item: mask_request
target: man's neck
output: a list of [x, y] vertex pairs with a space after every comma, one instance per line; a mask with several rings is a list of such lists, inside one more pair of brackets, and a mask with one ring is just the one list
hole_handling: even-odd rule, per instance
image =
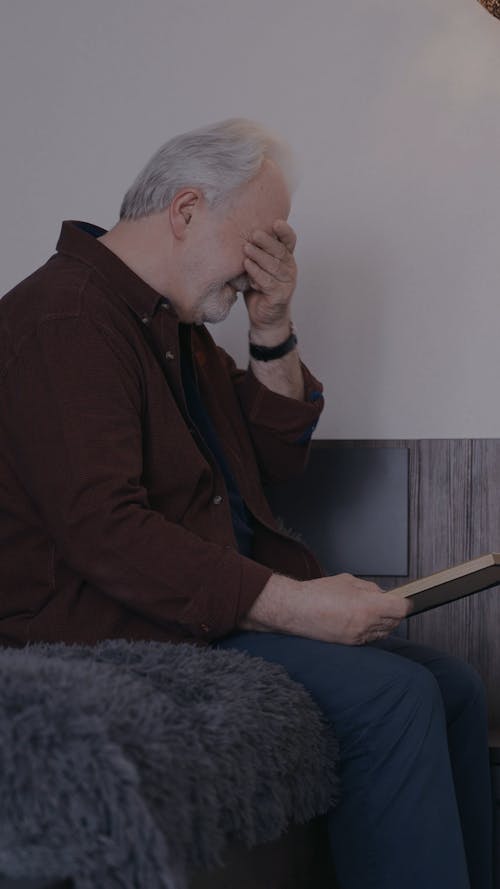
[[140, 220], [121, 220], [111, 229], [98, 239], [148, 285], [163, 296], [168, 296], [168, 284], [166, 270], [168, 264], [166, 260], [166, 244], [161, 244], [161, 223], [158, 217], [148, 217]]

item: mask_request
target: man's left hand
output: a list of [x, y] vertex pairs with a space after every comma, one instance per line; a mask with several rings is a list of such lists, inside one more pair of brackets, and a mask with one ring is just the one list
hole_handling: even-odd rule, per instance
[[296, 242], [295, 232], [284, 219], [273, 222], [273, 236], [258, 229], [244, 245], [244, 267], [254, 289], [247, 291], [244, 295], [252, 329], [264, 332], [276, 330], [283, 339], [282, 332], [288, 328], [291, 316], [290, 303], [297, 281], [297, 269], [293, 253]]

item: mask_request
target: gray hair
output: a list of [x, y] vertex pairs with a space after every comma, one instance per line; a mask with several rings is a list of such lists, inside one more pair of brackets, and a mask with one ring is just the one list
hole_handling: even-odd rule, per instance
[[295, 170], [291, 150], [285, 142], [256, 122], [241, 118], [233, 118], [177, 136], [167, 142], [154, 154], [126, 193], [120, 209], [120, 219], [134, 220], [162, 211], [171, 203], [176, 193], [184, 187], [195, 187], [201, 190], [209, 206], [214, 208], [224, 203], [231, 192], [252, 179], [258, 172], [264, 160], [269, 159], [277, 163], [283, 173], [291, 193], [295, 186]]

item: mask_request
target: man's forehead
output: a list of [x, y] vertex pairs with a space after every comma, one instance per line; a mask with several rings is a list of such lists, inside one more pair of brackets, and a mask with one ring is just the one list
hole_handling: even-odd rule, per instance
[[278, 219], [287, 221], [290, 213], [290, 207], [289, 203], [273, 204], [269, 203], [267, 207], [260, 208], [260, 212], [242, 212], [239, 216], [239, 223], [238, 228], [243, 237], [247, 238], [257, 230], [265, 232], [266, 234], [273, 235], [273, 225]]
[[283, 175], [277, 166], [268, 162], [254, 179], [239, 191], [236, 197], [235, 208], [239, 223], [239, 228], [246, 237], [257, 229], [264, 231], [269, 234], [273, 234], [273, 223], [278, 219], [287, 220], [291, 209], [291, 200]]

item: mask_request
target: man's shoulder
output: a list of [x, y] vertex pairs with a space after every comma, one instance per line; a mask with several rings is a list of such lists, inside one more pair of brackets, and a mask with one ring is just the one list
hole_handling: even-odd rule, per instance
[[92, 267], [67, 256], [54, 254], [47, 262], [18, 284], [0, 300], [0, 371], [45, 324], [62, 323], [83, 317], [96, 323], [110, 324], [110, 311], [115, 317], [120, 308], [110, 302], [108, 284]]
[[104, 291], [104, 283], [100, 284], [96, 277], [92, 268], [70, 257], [54, 254], [47, 262], [11, 289], [0, 301], [0, 319], [30, 318], [32, 321], [39, 322], [52, 316], [77, 316], [82, 310], [83, 296], [91, 296], [93, 292]]

